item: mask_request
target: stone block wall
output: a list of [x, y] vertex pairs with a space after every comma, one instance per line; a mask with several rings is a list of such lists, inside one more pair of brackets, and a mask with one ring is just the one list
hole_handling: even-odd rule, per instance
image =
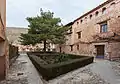
[[[67, 35], [67, 37], [69, 40], [66, 42], [70, 44], [71, 45], [62, 46], [64, 47], [64, 51], [67, 53], [73, 53], [78, 54], [89, 55], [93, 56], [95, 52], [95, 45], [100, 45], [104, 44], [105, 46], [105, 59], [109, 59], [110, 57], [110, 56], [114, 58], [115, 57], [120, 57], [119, 54], [119, 46], [120, 42], [118, 40], [116, 44], [116, 41], [110, 41], [111, 42], [109, 45], [109, 41], [105, 42], [100, 40], [98, 41], [100, 42], [95, 42], [96, 40], [94, 37], [93, 39], [94, 35], [98, 35], [98, 34], [104, 38], [104, 36], [105, 34], [106, 36], [109, 31], [111, 33], [109, 34], [108, 35], [111, 35], [112, 34], [114, 37], [114, 34], [120, 35], [120, 0], [107, 0], [107, 1], [97, 7], [92, 10], [91, 10], [87, 13], [73, 21], [72, 28], [72, 32], [74, 32], [70, 35], [69, 39]], [[101, 26], [100, 24], [104, 22], [107, 22], [108, 29], [107, 29], [108, 31], [107, 32], [103, 33], [101, 33]], [[113, 47], [112, 51], [113, 52], [109, 52], [109, 48], [110, 50], [112, 47], [110, 49], [109, 47], [109, 46], [113, 46]], [[81, 32], [81, 38], [78, 38], [78, 33], [76, 32]], [[73, 51], [69, 51], [72, 44], [73, 46]], [[79, 45], [79, 49], [76, 48], [77, 45]], [[105, 37], [110, 37], [111, 36], [107, 36]]]

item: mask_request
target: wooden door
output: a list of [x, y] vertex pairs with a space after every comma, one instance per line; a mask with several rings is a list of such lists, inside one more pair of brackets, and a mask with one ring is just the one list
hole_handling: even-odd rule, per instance
[[104, 46], [105, 45], [96, 45], [95, 48], [96, 46], [97, 55], [96, 53], [96, 58], [103, 58], [104, 59], [105, 52], [104, 54], [105, 51]]

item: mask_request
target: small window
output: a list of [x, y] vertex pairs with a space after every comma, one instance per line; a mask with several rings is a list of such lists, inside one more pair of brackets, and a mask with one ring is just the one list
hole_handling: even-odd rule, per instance
[[87, 17], [84, 18], [87, 19]]
[[111, 4], [111, 5], [115, 5], [115, 2], [114, 2], [112, 3]]
[[106, 13], [106, 9], [105, 6], [102, 10], [102, 13], [105, 14]]
[[79, 50], [79, 43], [77, 46], [77, 50]]
[[76, 23], [79, 24], [79, 22]]
[[60, 51], [61, 54], [62, 51], [62, 47], [59, 47]]
[[95, 14], [97, 17], [99, 13], [97, 10]]
[[101, 33], [107, 32], [108, 31], [108, 27], [107, 22], [100, 24], [101, 28]]
[[82, 38], [81, 37], [81, 31], [76, 33], [78, 34], [78, 39]]
[[90, 15], [90, 20], [92, 17], [92, 15]]
[[70, 30], [70, 34], [72, 32], [72, 28], [70, 28], [69, 32]]
[[70, 45], [71, 51], [73, 51], [73, 45]]
[[84, 20], [81, 20], [81, 24], [83, 21]]

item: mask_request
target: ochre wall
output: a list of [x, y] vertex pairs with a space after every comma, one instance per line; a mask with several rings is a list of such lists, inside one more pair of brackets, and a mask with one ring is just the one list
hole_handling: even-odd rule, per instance
[[[72, 31], [73, 33], [68, 36], [66, 36], [68, 40], [65, 44], [66, 44], [66, 48], [65, 46], [63, 46], [63, 50], [67, 53], [79, 54], [84, 55], [89, 55], [93, 56], [95, 51], [95, 47], [93, 46], [97, 45], [101, 45], [101, 43], [105, 45], [105, 57], [106, 59], [109, 58], [110, 53], [112, 53], [113, 58], [115, 56], [119, 56], [119, 53], [114, 50], [114, 49], [109, 53], [110, 48], [113, 48], [111, 47], [108, 49], [109, 44], [105, 42], [93, 43], [92, 42], [96, 40], [92, 37], [95, 35], [101, 34], [102, 36], [102, 33], [100, 33], [100, 25], [99, 23], [106, 21], [107, 21], [108, 27], [108, 32], [112, 32], [120, 35], [120, 0], [114, 0], [110, 2], [105, 5], [101, 6], [100, 8], [96, 9], [93, 11], [89, 13], [83, 17], [77, 20], [75, 20], [72, 26]], [[116, 42], [112, 42], [112, 47], [114, 44], [115, 49], [118, 49], [119, 48], [118, 44], [120, 43], [119, 41], [116, 45]], [[77, 32], [80, 32], [81, 30], [81, 37], [82, 38], [78, 39], [78, 35]], [[73, 45], [73, 51], [70, 51], [70, 45]], [[102, 10], [105, 6], [106, 10], [103, 14]], [[79, 45], [79, 49], [78, 51], [76, 45]], [[96, 15], [96, 11], [98, 11], [99, 12], [97, 16]], [[90, 20], [90, 16], [92, 13], [92, 17]], [[83, 20], [82, 24], [81, 21], [81, 20]]]
[[6, 27], [6, 0], [0, 0], [0, 80], [5, 79], [7, 72], [8, 66], [9, 68], [8, 54], [7, 40], [5, 33]]

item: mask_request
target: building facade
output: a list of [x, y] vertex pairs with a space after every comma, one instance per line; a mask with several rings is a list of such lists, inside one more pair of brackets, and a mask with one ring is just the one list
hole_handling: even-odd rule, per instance
[[7, 39], [5, 34], [6, 28], [6, 0], [0, 0], [0, 80], [5, 79], [7, 72], [7, 71], [9, 67], [9, 62], [8, 57], [9, 59], [8, 54], [8, 47], [7, 42], [8, 44]]
[[120, 0], [109, 0], [107, 1], [95, 8], [83, 15], [78, 18], [72, 22], [67, 24], [66, 26], [70, 26], [72, 28], [68, 31], [68, 35], [66, 35], [67, 40], [66, 43], [60, 46], [57, 46], [57, 50], [63, 52], [73, 54], [85, 55], [90, 56], [94, 56], [98, 58], [111, 59], [113, 59], [120, 58]]
[[[19, 51], [19, 52], [28, 51], [32, 51], [41, 50], [42, 51], [44, 46], [43, 43], [39, 43], [34, 46], [30, 45], [26, 45], [25, 47], [25, 45], [21, 45], [20, 41], [19, 43], [20, 39], [21, 38], [19, 38], [21, 34], [21, 33], [26, 34], [28, 33], [28, 28], [12, 27], [7, 27], [6, 30], [6, 34], [9, 44], [11, 44], [18, 47]], [[55, 49], [54, 44], [49, 43], [51, 44], [47, 45], [47, 51], [50, 51], [48, 50], [53, 51], [51, 50]]]
[[19, 40], [21, 39], [19, 38], [21, 34], [21, 33], [26, 34], [28, 33], [28, 28], [24, 28], [16, 27], [6, 27], [6, 35], [9, 42], [9, 44], [11, 44], [15, 45], [20, 44]]

